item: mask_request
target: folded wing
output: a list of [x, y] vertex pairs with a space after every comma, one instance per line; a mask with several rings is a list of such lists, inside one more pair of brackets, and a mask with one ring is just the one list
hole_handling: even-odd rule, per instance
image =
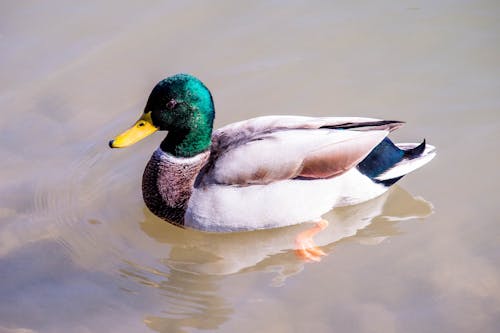
[[355, 166], [369, 154], [371, 150], [385, 138], [390, 131], [400, 126], [401, 122], [380, 120], [369, 118], [335, 118], [331, 117], [321, 118], [277, 116], [250, 119], [224, 127], [214, 133], [210, 160], [200, 176], [203, 182], [243, 186], [272, 183], [276, 181], [295, 178], [310, 179], [330, 178], [340, 175]]

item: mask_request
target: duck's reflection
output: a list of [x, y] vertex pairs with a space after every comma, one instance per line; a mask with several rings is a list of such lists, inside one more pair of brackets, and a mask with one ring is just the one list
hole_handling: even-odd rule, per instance
[[[164, 222], [145, 210], [145, 220], [139, 225], [146, 235], [161, 243], [167, 243], [171, 249], [162, 261], [162, 271], [141, 266], [129, 262], [123, 273], [141, 283], [155, 287], [165, 296], [167, 305], [162, 314], [146, 316], [145, 322], [148, 327], [160, 332], [180, 332], [187, 327], [215, 329], [228, 319], [233, 311], [231, 306], [218, 291], [218, 284], [223, 280], [221, 276], [238, 273], [243, 274], [250, 271], [271, 271], [275, 273], [271, 283], [275, 285], [283, 284], [286, 278], [296, 274], [303, 270], [305, 263], [297, 259], [294, 254], [294, 240], [297, 233], [309, 227], [308, 224], [270, 230], [225, 234], [213, 234], [181, 229]], [[383, 196], [359, 205], [334, 209], [324, 217], [330, 221], [330, 226], [316, 237], [316, 242], [327, 253], [331, 253], [338, 242], [355, 241], [365, 244], [378, 244], [388, 237], [398, 234], [397, 221], [425, 217], [432, 213], [432, 205], [421, 198], [413, 196], [399, 187], [395, 187]]]
[[[266, 259], [278, 255], [283, 266], [297, 266], [297, 261], [289, 252], [294, 249], [295, 236], [301, 231], [310, 227], [308, 224], [299, 225], [277, 229], [225, 234], [213, 234], [181, 229], [170, 225], [155, 217], [145, 210], [146, 219], [141, 223], [141, 229], [149, 236], [158, 242], [170, 244], [172, 248], [168, 257], [163, 260], [168, 267], [187, 272], [200, 274], [221, 275], [233, 274], [250, 268], [263, 269], [261, 263]], [[333, 243], [350, 238], [369, 244], [379, 243], [388, 236], [396, 234], [395, 222], [412, 218], [423, 218], [432, 213], [432, 205], [420, 197], [414, 197], [399, 187], [395, 187], [387, 193], [375, 199], [358, 205], [334, 209], [328, 213], [325, 217], [330, 223], [329, 227], [315, 237], [317, 244], [331, 253]], [[277, 263], [274, 259], [273, 265]]]
[[159, 332], [184, 332], [183, 328], [188, 327], [202, 329], [215, 329], [230, 318], [233, 309], [225, 299], [220, 296], [217, 289], [219, 277], [213, 275], [197, 274], [171, 269], [166, 272], [139, 266], [129, 262], [129, 268], [122, 270], [122, 273], [135, 279], [142, 284], [156, 288], [164, 300], [164, 308], [159, 315], [146, 315], [143, 322], [150, 328]]

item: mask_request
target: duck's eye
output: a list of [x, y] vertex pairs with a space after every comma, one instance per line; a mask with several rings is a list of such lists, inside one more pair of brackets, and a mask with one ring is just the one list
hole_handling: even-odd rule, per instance
[[169, 109], [173, 109], [178, 103], [175, 99], [171, 99], [171, 100], [167, 102], [166, 107]]

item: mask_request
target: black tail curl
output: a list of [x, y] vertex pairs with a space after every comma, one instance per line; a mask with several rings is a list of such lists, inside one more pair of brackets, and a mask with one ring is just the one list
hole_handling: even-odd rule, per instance
[[406, 150], [404, 150], [404, 158], [409, 159], [413, 159], [418, 157], [422, 155], [425, 150], [426, 146], [426, 140], [424, 139], [422, 143], [419, 145], [413, 148]]

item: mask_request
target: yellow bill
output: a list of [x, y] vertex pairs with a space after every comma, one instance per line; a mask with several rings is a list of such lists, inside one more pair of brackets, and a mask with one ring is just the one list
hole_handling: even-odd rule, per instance
[[142, 116], [134, 125], [124, 132], [120, 134], [113, 140], [108, 143], [111, 148], [121, 148], [129, 146], [150, 135], [159, 129], [153, 125], [151, 117], [151, 112], [149, 112], [142, 115]]

